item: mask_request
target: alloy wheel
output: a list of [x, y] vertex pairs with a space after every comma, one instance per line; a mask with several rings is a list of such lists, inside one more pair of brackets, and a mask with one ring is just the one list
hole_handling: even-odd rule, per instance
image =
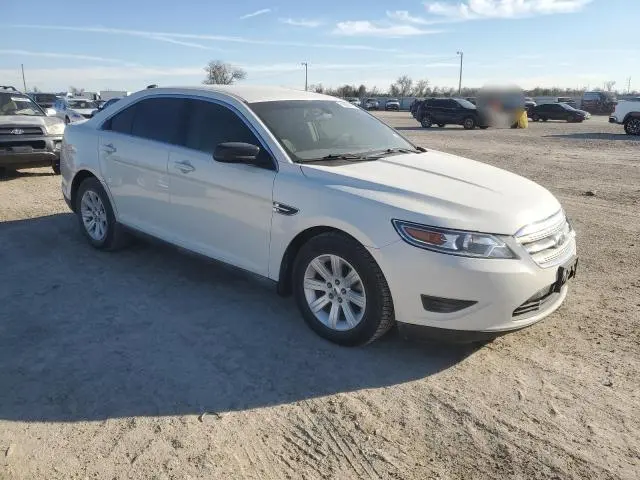
[[352, 265], [338, 255], [332, 254], [325, 254], [316, 257], [309, 263], [305, 271], [303, 288], [306, 301], [311, 312], [327, 328], [338, 331], [344, 331], [353, 329], [362, 321], [366, 308], [366, 296], [361, 277]]
[[629, 134], [634, 135], [640, 135], [640, 119], [634, 118], [627, 121], [627, 127], [626, 129]]
[[105, 238], [107, 234], [108, 222], [106, 210], [102, 201], [97, 193], [91, 190], [84, 191], [81, 201], [81, 213], [83, 225], [88, 235], [94, 240], [100, 242]]

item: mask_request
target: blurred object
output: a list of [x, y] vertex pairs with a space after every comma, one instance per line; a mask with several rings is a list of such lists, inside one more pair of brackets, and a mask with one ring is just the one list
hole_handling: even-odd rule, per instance
[[[488, 121], [491, 126], [499, 128], [508, 128], [520, 125], [520, 120], [523, 114], [526, 116], [526, 102], [523, 90], [516, 86], [486, 86], [479, 90], [476, 100], [476, 105], [479, 111]], [[525, 122], [520, 128], [527, 128], [529, 122]]]

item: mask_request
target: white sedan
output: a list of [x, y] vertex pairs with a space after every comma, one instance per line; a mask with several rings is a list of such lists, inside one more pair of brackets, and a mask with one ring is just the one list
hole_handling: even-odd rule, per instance
[[557, 199], [543, 187], [516, 175], [482, 163], [415, 146], [390, 127], [346, 101], [314, 93], [255, 86], [203, 86], [191, 88], [154, 88], [129, 96], [85, 122], [66, 127], [61, 163], [63, 195], [78, 218], [87, 240], [97, 249], [115, 249], [125, 244], [131, 231], [138, 231], [274, 280], [281, 294], [293, 293], [306, 322], [321, 336], [344, 345], [364, 344], [380, 337], [395, 324], [413, 337], [424, 334], [475, 340], [528, 326], [547, 316], [562, 304], [577, 265], [575, 234]]

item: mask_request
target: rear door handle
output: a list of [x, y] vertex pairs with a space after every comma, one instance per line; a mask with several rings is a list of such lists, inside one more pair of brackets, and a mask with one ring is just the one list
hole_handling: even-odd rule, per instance
[[117, 150], [117, 148], [112, 145], [114, 144], [106, 144], [102, 146], [102, 150], [106, 153], [111, 154], [116, 152]]
[[188, 161], [178, 161], [174, 162], [174, 168], [175, 168], [186, 174], [195, 171], [195, 167], [187, 160]]

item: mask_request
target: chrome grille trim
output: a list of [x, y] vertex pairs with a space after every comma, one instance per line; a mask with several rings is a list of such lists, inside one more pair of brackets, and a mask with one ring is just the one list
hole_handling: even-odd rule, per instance
[[547, 219], [525, 226], [516, 233], [515, 238], [531, 256], [534, 261], [542, 268], [546, 268], [558, 265], [569, 259], [575, 252], [575, 233], [567, 220], [563, 211], [561, 210]]

